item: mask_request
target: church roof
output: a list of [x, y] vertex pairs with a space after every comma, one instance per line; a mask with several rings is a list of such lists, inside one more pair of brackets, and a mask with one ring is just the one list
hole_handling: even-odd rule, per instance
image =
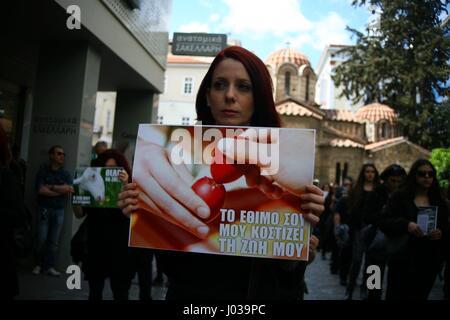
[[341, 109], [322, 109], [322, 111], [326, 113], [326, 118], [329, 120], [339, 121], [354, 122], [360, 122], [355, 115], [355, 113], [349, 110]]
[[377, 103], [373, 103], [362, 107], [356, 112], [356, 118], [361, 121], [367, 120], [370, 122], [375, 123], [381, 120], [386, 120], [393, 124], [397, 120], [397, 116], [394, 110], [388, 106], [383, 104]]
[[364, 149], [364, 145], [358, 143], [352, 140], [348, 139], [342, 139], [336, 138], [338, 139], [332, 139], [329, 143], [330, 146], [335, 147], [345, 147], [360, 148]]
[[300, 103], [301, 102], [297, 100], [292, 98], [288, 98], [276, 103], [276, 108], [277, 112], [281, 115], [296, 116], [300, 116], [313, 117], [320, 120], [324, 119], [324, 113], [317, 108]]
[[421, 152], [425, 154], [430, 154], [430, 151], [408, 140], [406, 137], [401, 136], [394, 138], [390, 139], [369, 144], [365, 146], [365, 150], [372, 152], [376, 152], [384, 149], [389, 148], [402, 143], [406, 143], [410, 146], [417, 149]]
[[294, 49], [290, 48], [284, 48], [276, 51], [272, 52], [266, 60], [266, 64], [272, 65], [276, 68], [287, 62], [294, 64], [298, 67], [302, 67], [300, 66], [305, 65], [311, 66], [309, 59], [305, 55]]

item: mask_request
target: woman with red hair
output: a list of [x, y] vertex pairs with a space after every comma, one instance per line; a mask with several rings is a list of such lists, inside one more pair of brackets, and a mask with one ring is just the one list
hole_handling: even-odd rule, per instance
[[[299, 262], [243, 257], [161, 251], [159, 255], [163, 268], [169, 279], [169, 285], [166, 300], [191, 299], [302, 299], [303, 279], [306, 262]], [[204, 125], [272, 127], [280, 127], [280, 119], [275, 109], [270, 75], [264, 63], [256, 55], [241, 47], [233, 46], [225, 49], [216, 56], [200, 86], [196, 102], [197, 119]], [[163, 165], [154, 172], [146, 171], [149, 177], [134, 177], [139, 180], [146, 179], [159, 184], [154, 188], [143, 188], [144, 197], [150, 200], [150, 206], [156, 203], [159, 211], [178, 221], [199, 238], [206, 238], [209, 228], [196, 217], [208, 218], [210, 210], [204, 201], [188, 187], [167, 160], [163, 149], [154, 145], [151, 150], [152, 159], [134, 159], [146, 163], [150, 166], [155, 163]], [[304, 202], [301, 208], [312, 213], [304, 215], [306, 219], [316, 224], [323, 209], [323, 195], [321, 189], [309, 184], [302, 196]], [[139, 191], [135, 182], [125, 186], [119, 197], [119, 206], [127, 216], [139, 208], [138, 201]], [[259, 170], [246, 172], [247, 183], [269, 196], [275, 195], [280, 190], [273, 182], [261, 176]], [[313, 237], [311, 248], [317, 244]], [[284, 181], [276, 181], [282, 186]], [[163, 170], [165, 174], [157, 174]]]

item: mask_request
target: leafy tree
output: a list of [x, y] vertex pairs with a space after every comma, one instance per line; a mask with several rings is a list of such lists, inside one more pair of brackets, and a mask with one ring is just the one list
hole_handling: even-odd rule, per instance
[[356, 37], [356, 45], [344, 48], [340, 52], [349, 58], [336, 68], [333, 78], [337, 86], [342, 86], [344, 96], [356, 102], [362, 101], [367, 104], [374, 102], [384, 103], [395, 109], [399, 116], [399, 120], [404, 135], [414, 142], [428, 149], [439, 147], [448, 147], [450, 143], [450, 104], [449, 99], [450, 49], [449, 24], [442, 21], [443, 17], [447, 12], [448, 0], [353, 0], [353, 6], [368, 6], [375, 12], [380, 13], [376, 23], [368, 25], [363, 33], [349, 27], [346, 28]]
[[450, 177], [450, 148], [447, 149], [443, 148], [438, 148], [433, 150], [432, 149], [431, 157], [430, 161], [436, 169], [437, 173], [437, 177], [442, 188], [448, 188]]

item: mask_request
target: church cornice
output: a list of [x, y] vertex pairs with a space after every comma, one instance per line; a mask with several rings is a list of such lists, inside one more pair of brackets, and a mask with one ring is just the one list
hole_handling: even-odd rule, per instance
[[320, 105], [318, 105], [314, 102], [311, 104], [303, 102], [295, 98], [291, 97], [287, 97], [275, 103], [275, 106], [281, 115], [282, 114], [290, 115], [283, 112], [283, 110], [278, 110], [285, 105], [291, 103], [298, 106], [299, 107], [306, 109], [312, 113], [314, 117], [319, 119], [322, 120], [325, 118], [326, 114], [317, 107]]

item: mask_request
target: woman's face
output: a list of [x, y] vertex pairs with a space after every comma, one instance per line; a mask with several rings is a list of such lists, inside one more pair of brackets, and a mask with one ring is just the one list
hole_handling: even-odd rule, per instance
[[226, 58], [218, 64], [213, 73], [211, 87], [207, 93], [207, 100], [210, 107], [212, 115], [217, 125], [246, 126], [251, 125], [251, 120], [254, 110], [253, 87], [250, 77], [242, 63], [236, 60], [230, 58]]
[[427, 165], [423, 165], [418, 168], [418, 169], [416, 173], [416, 181], [419, 186], [426, 189], [430, 188], [433, 182], [434, 176], [434, 172], [431, 166]]
[[114, 158], [111, 158], [107, 160], [105, 164], [105, 167], [116, 167], [118, 166], [117, 163]]
[[369, 166], [365, 168], [364, 173], [365, 181], [368, 182], [373, 182], [375, 178], [375, 173], [376, 173], [374, 168], [370, 166]]

